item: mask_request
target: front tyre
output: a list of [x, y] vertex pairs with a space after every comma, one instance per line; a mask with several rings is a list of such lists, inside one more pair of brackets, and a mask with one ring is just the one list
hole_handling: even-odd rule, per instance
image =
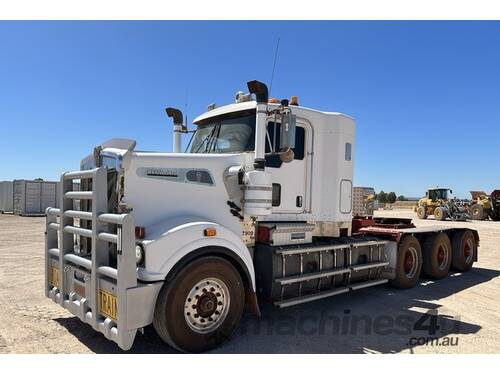
[[214, 256], [198, 258], [181, 270], [172, 281], [164, 284], [156, 302], [153, 323], [158, 335], [169, 345], [181, 351], [188, 352], [202, 352], [212, 349], [231, 337], [240, 322], [244, 307], [244, 287], [240, 276], [236, 269], [227, 260]]
[[484, 220], [485, 217], [484, 208], [481, 204], [475, 203], [477, 204], [473, 204], [470, 210], [471, 212], [471, 216], [473, 220]]
[[426, 219], [427, 217], [427, 210], [425, 206], [418, 206], [417, 211], [417, 217], [420, 219]]
[[447, 215], [447, 211], [442, 207], [437, 207], [434, 211], [434, 216], [437, 221], [443, 221], [446, 219]]

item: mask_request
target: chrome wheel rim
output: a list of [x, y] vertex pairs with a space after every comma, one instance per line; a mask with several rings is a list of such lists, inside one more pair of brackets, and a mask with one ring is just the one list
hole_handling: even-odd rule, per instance
[[217, 329], [225, 319], [229, 311], [230, 299], [229, 290], [227, 286], [222, 280], [215, 278], [206, 278], [196, 283], [189, 292], [186, 298], [184, 308], [184, 313], [185, 319], [189, 327], [194, 331], [200, 333], [208, 333]]

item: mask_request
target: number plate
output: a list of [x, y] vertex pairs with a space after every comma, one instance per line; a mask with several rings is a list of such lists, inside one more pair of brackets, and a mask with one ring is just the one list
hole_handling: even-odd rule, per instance
[[100, 289], [99, 292], [99, 307], [101, 314], [112, 319], [116, 321], [117, 319], [117, 300], [116, 296], [104, 290]]
[[51, 268], [50, 266], [49, 279], [50, 284], [57, 288], [59, 288], [59, 269], [55, 267], [52, 266]]

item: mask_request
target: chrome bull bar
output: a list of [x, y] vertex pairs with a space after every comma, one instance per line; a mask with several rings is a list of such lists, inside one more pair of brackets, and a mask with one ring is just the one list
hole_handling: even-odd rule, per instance
[[[50, 208], [46, 209], [45, 274], [45, 295], [71, 312], [84, 322], [90, 324], [95, 330], [103, 333], [105, 337], [115, 342], [124, 350], [130, 349], [138, 329], [151, 323], [154, 301], [161, 284], [140, 284], [137, 280], [135, 249], [135, 229], [133, 216], [129, 214], [115, 214], [107, 213], [107, 167], [100, 167], [90, 170], [64, 173], [61, 178], [60, 209]], [[74, 234], [91, 239], [90, 256], [74, 253]], [[92, 179], [92, 191], [73, 191], [73, 180]], [[73, 210], [73, 200], [92, 200], [92, 212]], [[117, 256], [116, 269], [109, 264], [109, 243], [115, 243], [117, 247]], [[101, 294], [114, 296], [113, 314], [104, 311], [103, 303], [109, 306], [109, 302], [103, 302]], [[75, 226], [74, 219], [91, 221], [91, 230]], [[116, 233], [107, 232], [110, 223], [117, 227]], [[137, 304], [144, 304], [142, 310]]]

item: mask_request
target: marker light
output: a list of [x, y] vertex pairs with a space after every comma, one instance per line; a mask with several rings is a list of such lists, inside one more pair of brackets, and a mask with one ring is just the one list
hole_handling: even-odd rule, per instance
[[204, 236], [208, 237], [212, 237], [216, 236], [216, 229], [212, 228], [208, 228], [204, 229]]
[[144, 239], [145, 237], [145, 227], [135, 227], [135, 235], [137, 239]]
[[292, 105], [297, 106], [299, 105], [298, 101], [298, 97], [296, 96], [291, 96], [290, 101], [291, 102], [288, 104]]
[[277, 98], [270, 98], [268, 101], [268, 103], [277, 104], [281, 103], [279, 102], [281, 101]]

